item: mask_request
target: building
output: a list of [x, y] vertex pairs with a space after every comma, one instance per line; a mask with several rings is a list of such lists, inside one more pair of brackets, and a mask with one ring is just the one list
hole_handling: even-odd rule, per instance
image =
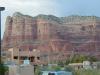
[[15, 48], [11, 48], [7, 50], [9, 51], [6, 52], [7, 59], [5, 60], [10, 61], [8, 60], [16, 62], [18, 64], [22, 64], [24, 60], [28, 58], [30, 61], [31, 62], [35, 63], [40, 61], [40, 52], [34, 49], [31, 51], [26, 50], [28, 51], [20, 51], [19, 49]]

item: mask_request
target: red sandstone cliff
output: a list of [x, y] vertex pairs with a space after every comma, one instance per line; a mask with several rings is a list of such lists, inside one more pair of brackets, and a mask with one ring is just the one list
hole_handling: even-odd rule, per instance
[[[100, 20], [97, 19], [97, 17], [91, 17], [83, 16], [85, 17], [77, 16], [79, 17], [74, 16], [64, 17], [63, 18], [57, 17], [50, 15], [39, 15], [35, 17], [28, 16], [17, 12], [18, 13], [14, 13], [12, 17], [8, 16], [5, 24], [6, 26], [3, 39], [2, 46], [4, 48], [8, 48], [18, 46], [24, 50], [27, 49], [32, 48], [36, 48], [42, 50], [60, 51], [62, 50], [67, 51], [72, 51], [70, 50], [79, 51], [83, 51], [88, 50], [92, 51], [96, 50], [100, 51], [100, 32]], [[86, 42], [88, 41], [93, 41], [91, 42]]]

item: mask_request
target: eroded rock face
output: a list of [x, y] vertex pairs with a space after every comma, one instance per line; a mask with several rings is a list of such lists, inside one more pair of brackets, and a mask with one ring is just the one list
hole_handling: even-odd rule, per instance
[[4, 47], [8, 47], [11, 42], [12, 29], [12, 19], [9, 15], [6, 20], [6, 24], [5, 22], [6, 25], [4, 35], [2, 42], [2, 46]]
[[[29, 49], [29, 47], [34, 48], [36, 48], [41, 50], [62, 51], [60, 50], [69, 51], [86, 51], [96, 51], [94, 50], [100, 51], [100, 32], [100, 19], [99, 17], [91, 16], [75, 16], [61, 17], [57, 17], [50, 15], [40, 15], [33, 17], [27, 15], [23, 15], [23, 14], [16, 12], [18, 13], [14, 13], [12, 17], [8, 16], [6, 20], [6, 27], [2, 43], [2, 47], [5, 48], [14, 47], [18, 46], [24, 49]], [[95, 48], [96, 47], [98, 48]]]

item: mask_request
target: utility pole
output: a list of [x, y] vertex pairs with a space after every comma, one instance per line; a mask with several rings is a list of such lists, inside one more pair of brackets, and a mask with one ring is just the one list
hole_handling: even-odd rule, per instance
[[[4, 11], [5, 9], [5, 7], [0, 7], [0, 32], [1, 30], [1, 11]], [[0, 64], [1, 62], [1, 40], [0, 41]], [[0, 37], [1, 38], [1, 35]]]

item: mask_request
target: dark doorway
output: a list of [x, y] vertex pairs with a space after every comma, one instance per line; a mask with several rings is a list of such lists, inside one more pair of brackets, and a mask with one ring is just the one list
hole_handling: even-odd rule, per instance
[[31, 62], [35, 62], [35, 57], [33, 56], [29, 58]]

